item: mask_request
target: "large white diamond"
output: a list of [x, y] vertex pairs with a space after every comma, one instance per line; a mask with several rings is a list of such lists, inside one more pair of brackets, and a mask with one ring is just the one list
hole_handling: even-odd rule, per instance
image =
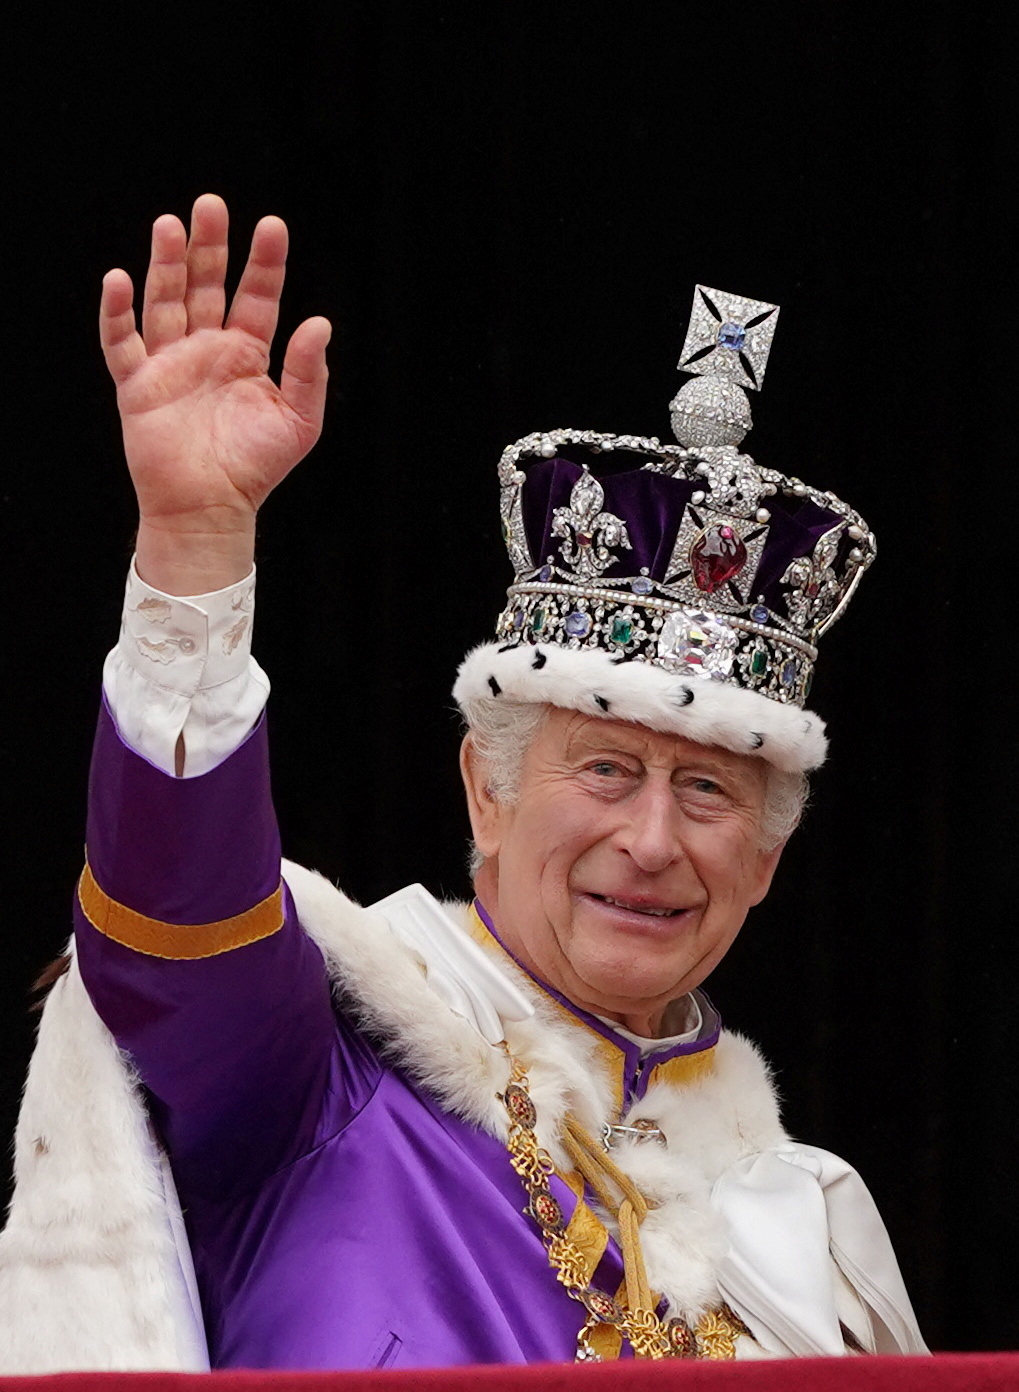
[[725, 677], [730, 673], [737, 646], [736, 633], [730, 626], [706, 611], [676, 610], [668, 616], [659, 635], [658, 646], [659, 658], [668, 669], [679, 673], [709, 677]]

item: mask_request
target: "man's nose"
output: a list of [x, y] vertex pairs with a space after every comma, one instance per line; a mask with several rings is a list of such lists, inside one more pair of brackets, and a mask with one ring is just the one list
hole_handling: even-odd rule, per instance
[[681, 814], [671, 785], [660, 785], [649, 782], [625, 804], [625, 819], [618, 832], [618, 843], [639, 869], [646, 873], [657, 873], [666, 868], [682, 855], [682, 848], [679, 825]]

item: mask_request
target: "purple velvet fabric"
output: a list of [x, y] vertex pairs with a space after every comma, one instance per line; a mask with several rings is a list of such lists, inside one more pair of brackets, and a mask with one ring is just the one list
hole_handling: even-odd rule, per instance
[[[554, 1279], [534, 1223], [522, 1213], [524, 1194], [501, 1143], [444, 1110], [435, 1099], [381, 1059], [376, 1044], [333, 1010], [321, 955], [301, 931], [288, 893], [284, 927], [267, 939], [210, 958], [175, 962], [141, 954], [101, 936], [75, 907], [81, 973], [98, 1011], [139, 1071], [172, 1162], [195, 1259], [214, 1368], [359, 1368], [572, 1360], [583, 1311]], [[170, 922], [197, 923], [235, 914], [264, 898], [279, 882], [279, 849], [269, 793], [264, 724], [226, 763], [194, 781], [168, 778], [125, 747], [104, 710], [94, 753], [89, 826], [89, 859], [101, 888], [134, 909]], [[620, 1254], [611, 1242], [595, 1279], [612, 1292], [623, 1276]], [[557, 1179], [554, 1188], [567, 1215], [575, 1200]]]
[[[637, 575], [645, 565], [652, 580], [664, 581], [686, 502], [702, 484], [640, 468], [597, 477], [605, 493], [604, 509], [625, 519], [631, 546], [605, 571], [604, 580]], [[787, 589], [779, 583], [792, 559], [810, 554], [820, 537], [840, 520], [838, 515], [809, 501], [781, 496], [766, 501], [772, 514], [766, 543], [755, 581], [753, 598], [762, 595], [766, 604], [780, 614], [784, 614]], [[523, 520], [534, 565], [540, 566], [551, 556], [558, 563], [561, 540], [550, 533], [555, 508], [569, 507], [570, 492], [583, 471], [579, 465], [563, 457], [528, 462], [522, 496]], [[842, 544], [847, 548], [853, 544], [847, 537]]]
[[[271, 799], [265, 721], [260, 721], [230, 759], [205, 775], [191, 779], [173, 779], [123, 745], [105, 700], [98, 723], [90, 776], [87, 839], [89, 861], [98, 883], [108, 895], [147, 915], [180, 924], [214, 921], [234, 916], [274, 892], [279, 884], [280, 846]], [[237, 847], [245, 847], [240, 865]]]

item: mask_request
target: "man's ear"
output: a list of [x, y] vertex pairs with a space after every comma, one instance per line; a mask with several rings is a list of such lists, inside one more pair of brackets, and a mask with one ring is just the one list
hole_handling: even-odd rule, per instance
[[770, 888], [774, 874], [788, 838], [784, 838], [773, 849], [757, 851], [758, 858], [756, 870], [757, 882], [750, 902], [752, 906], [759, 904], [766, 896]]
[[493, 795], [489, 787], [487, 767], [479, 756], [470, 733], [463, 738], [460, 754], [460, 767], [464, 784], [473, 838], [478, 849], [486, 859], [497, 855], [502, 839], [502, 825], [505, 808]]

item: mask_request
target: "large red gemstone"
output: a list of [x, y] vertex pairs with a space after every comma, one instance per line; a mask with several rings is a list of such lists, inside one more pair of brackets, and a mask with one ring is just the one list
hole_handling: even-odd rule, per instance
[[701, 534], [691, 547], [689, 554], [696, 586], [703, 592], [710, 594], [738, 574], [746, 564], [747, 558], [746, 546], [734, 528], [728, 525], [720, 524], [709, 528]]

